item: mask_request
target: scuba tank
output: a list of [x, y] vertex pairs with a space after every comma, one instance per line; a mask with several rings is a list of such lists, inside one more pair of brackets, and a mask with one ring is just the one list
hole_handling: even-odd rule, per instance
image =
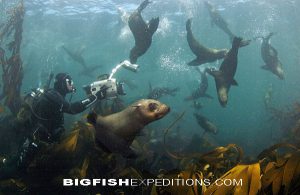
[[44, 87], [45, 88], [37, 88], [31, 89], [31, 92], [26, 94], [24, 98], [23, 99], [23, 104], [18, 113], [17, 114], [18, 121], [25, 122], [31, 119], [32, 118], [32, 114], [35, 115], [36, 115], [35, 111], [34, 110], [34, 104], [39, 101], [39, 99], [44, 92], [45, 91], [49, 89], [50, 87], [51, 82], [54, 76], [53, 72], [51, 72]]

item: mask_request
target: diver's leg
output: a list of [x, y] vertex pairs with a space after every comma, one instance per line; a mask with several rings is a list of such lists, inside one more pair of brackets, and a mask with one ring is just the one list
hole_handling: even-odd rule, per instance
[[16, 176], [17, 174], [17, 161], [18, 157], [16, 157], [9, 159], [3, 158], [0, 163], [1, 163], [0, 166], [0, 180], [5, 179], [12, 178]]
[[20, 150], [19, 154], [14, 157], [8, 159], [2, 160], [0, 167], [0, 179], [6, 179], [16, 177], [16, 176], [25, 172], [28, 166], [35, 156], [38, 151], [38, 145], [34, 142], [28, 139], [26, 139]]

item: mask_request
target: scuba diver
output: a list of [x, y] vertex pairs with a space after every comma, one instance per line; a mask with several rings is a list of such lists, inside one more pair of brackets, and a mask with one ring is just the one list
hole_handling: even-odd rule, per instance
[[[74, 93], [76, 90], [73, 83], [71, 76], [65, 73], [58, 73], [55, 78], [54, 84], [54, 88], [44, 91], [39, 91], [31, 93], [29, 98], [29, 96], [24, 98], [31, 106], [32, 115], [32, 119], [36, 125], [35, 131], [32, 133], [37, 133], [40, 135], [38, 137], [44, 141], [49, 142], [57, 142], [61, 136], [64, 131], [64, 113], [73, 114], [77, 114], [85, 110], [98, 100], [104, 99], [106, 89], [99, 90], [95, 95], [92, 94], [88, 97], [80, 101], [74, 102], [76, 103], [71, 103], [65, 100], [65, 96], [69, 93]], [[27, 101], [27, 98], [32, 100]]]
[[55, 76], [54, 87], [45, 90], [37, 89], [33, 91], [24, 98], [25, 104], [29, 106], [31, 111], [30, 123], [32, 124], [28, 135], [22, 145], [18, 155], [14, 158], [2, 160], [2, 167], [0, 164], [0, 179], [11, 175], [21, 171], [25, 171], [28, 166], [44, 143], [49, 144], [59, 142], [65, 130], [64, 127], [64, 113], [75, 114], [82, 112], [88, 108], [98, 100], [103, 100], [106, 96], [107, 87], [102, 87], [97, 93], [89, 95], [88, 97], [80, 101], [72, 103], [65, 100], [66, 94], [73, 93], [76, 91], [71, 76], [65, 73], [59, 73]]

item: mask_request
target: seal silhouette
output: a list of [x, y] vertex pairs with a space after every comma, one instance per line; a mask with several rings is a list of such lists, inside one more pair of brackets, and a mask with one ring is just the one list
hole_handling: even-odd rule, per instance
[[138, 57], [142, 56], [148, 49], [151, 45], [152, 41], [152, 37], [156, 30], [157, 30], [159, 23], [159, 17], [153, 18], [147, 23], [142, 19], [141, 13], [146, 6], [150, 3], [149, 0], [144, 0], [140, 5], [134, 12], [130, 15], [128, 23], [130, 29], [133, 34], [135, 41], [135, 46], [131, 49], [129, 59], [130, 57], [130, 62], [134, 64], [137, 62]]
[[123, 154], [125, 157], [133, 153], [129, 147], [134, 139], [146, 125], [152, 122], [160, 119], [164, 117], [170, 110], [168, 106], [156, 100], [150, 99], [143, 99], [136, 102], [129, 106], [125, 109], [120, 112], [116, 113], [106, 116], [101, 116], [94, 113], [89, 114], [87, 118], [90, 123], [94, 125], [96, 133], [95, 134], [96, 140], [103, 146], [111, 152], [115, 152]]
[[[212, 26], [214, 24], [217, 26], [227, 34], [231, 43], [233, 42], [234, 37], [236, 37], [236, 35], [229, 29], [227, 21], [223, 18], [217, 10], [210, 2], [206, 1], [204, 3], [207, 8], [209, 12], [209, 14], [211, 18], [211, 22]], [[245, 39], [241, 41], [240, 46], [241, 47], [242, 47], [246, 46], [250, 44], [251, 40], [247, 40]]]
[[270, 39], [274, 34], [275, 33], [270, 33], [268, 36], [264, 37], [258, 37], [260, 38], [264, 39], [263, 40], [261, 47], [261, 54], [262, 58], [265, 63], [261, 68], [265, 70], [269, 71], [276, 75], [279, 79], [283, 80], [284, 78], [284, 72], [282, 66], [282, 64], [278, 57], [278, 53], [276, 49], [270, 44]]
[[208, 68], [207, 71], [209, 74], [213, 76], [215, 80], [218, 97], [220, 104], [224, 107], [226, 106], [228, 99], [228, 93], [231, 86], [232, 85], [238, 85], [234, 78], [236, 72], [237, 66], [237, 61], [238, 49], [239, 49], [242, 38], [237, 38], [236, 36], [233, 40], [232, 47], [222, 63], [219, 69], [220, 70], [213, 70], [212, 68]]
[[225, 57], [228, 51], [227, 49], [214, 49], [208, 48], [200, 44], [195, 38], [191, 29], [191, 19], [189, 19], [186, 21], [187, 41], [188, 43], [190, 48], [195, 55], [196, 55], [196, 59], [193, 60], [188, 63], [188, 65], [193, 66], [195, 66], [210, 62], [213, 62], [219, 59], [221, 59]]
[[213, 97], [206, 93], [206, 92], [208, 88], [208, 79], [206, 75], [207, 69], [206, 67], [202, 72], [198, 67], [196, 67], [197, 73], [198, 71], [201, 76], [201, 82], [199, 86], [196, 90], [193, 91], [191, 95], [185, 98], [185, 101], [194, 100], [199, 99], [197, 98], [203, 97], [212, 99]]

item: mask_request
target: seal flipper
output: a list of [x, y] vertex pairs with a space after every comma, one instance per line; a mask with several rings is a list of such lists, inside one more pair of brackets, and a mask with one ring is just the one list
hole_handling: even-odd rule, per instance
[[126, 158], [136, 158], [137, 156], [135, 152], [131, 149], [129, 144], [127, 141], [111, 132], [105, 129], [104, 128], [101, 132], [101, 135], [97, 135], [97, 132], [96, 135], [96, 143], [108, 151], [114, 153], [118, 153], [125, 157]]
[[262, 65], [261, 68], [265, 70], [269, 70], [268, 71], [270, 70], [269, 66], [265, 65]]
[[189, 62], [188, 63], [189, 66], [195, 66], [199, 65], [198, 58], [195, 59]]
[[159, 17], [155, 17], [157, 18], [152, 18], [149, 22], [148, 29], [150, 34], [153, 35], [157, 29], [159, 24]]
[[188, 63], [189, 66], [197, 66], [203, 64], [205, 61], [198, 58], [195, 59], [189, 62]]
[[95, 128], [96, 132], [96, 142], [101, 148], [106, 150], [108, 152], [119, 153], [123, 156], [127, 158], [135, 158], [136, 156], [135, 152], [130, 148], [130, 143], [122, 138], [116, 135], [112, 132], [108, 130], [105, 128], [101, 128], [100, 131], [102, 131], [97, 133], [97, 126], [101, 126], [101, 124], [97, 124], [97, 117], [99, 117], [96, 112], [92, 111], [87, 117], [87, 121], [92, 124]]
[[253, 38], [254, 41], [255, 39], [255, 41], [259, 39], [262, 39], [263, 41], [267, 41], [268, 43], [269, 39], [276, 33], [270, 32], [272, 33], [268, 33], [270, 34], [265, 37], [263, 36], [258, 36]]
[[264, 41], [268, 42], [269, 43], [270, 38], [276, 33], [271, 32], [265, 37], [263, 37]]
[[234, 78], [231, 82], [231, 85], [236, 86], [238, 86], [238, 84], [236, 80]]
[[186, 29], [187, 31], [191, 31], [191, 20], [193, 19], [189, 18], [186, 22]]
[[143, 1], [137, 9], [137, 10], [140, 14], [142, 10], [146, 8], [149, 3], [152, 3], [148, 0], [144, 0], [146, 1]]

